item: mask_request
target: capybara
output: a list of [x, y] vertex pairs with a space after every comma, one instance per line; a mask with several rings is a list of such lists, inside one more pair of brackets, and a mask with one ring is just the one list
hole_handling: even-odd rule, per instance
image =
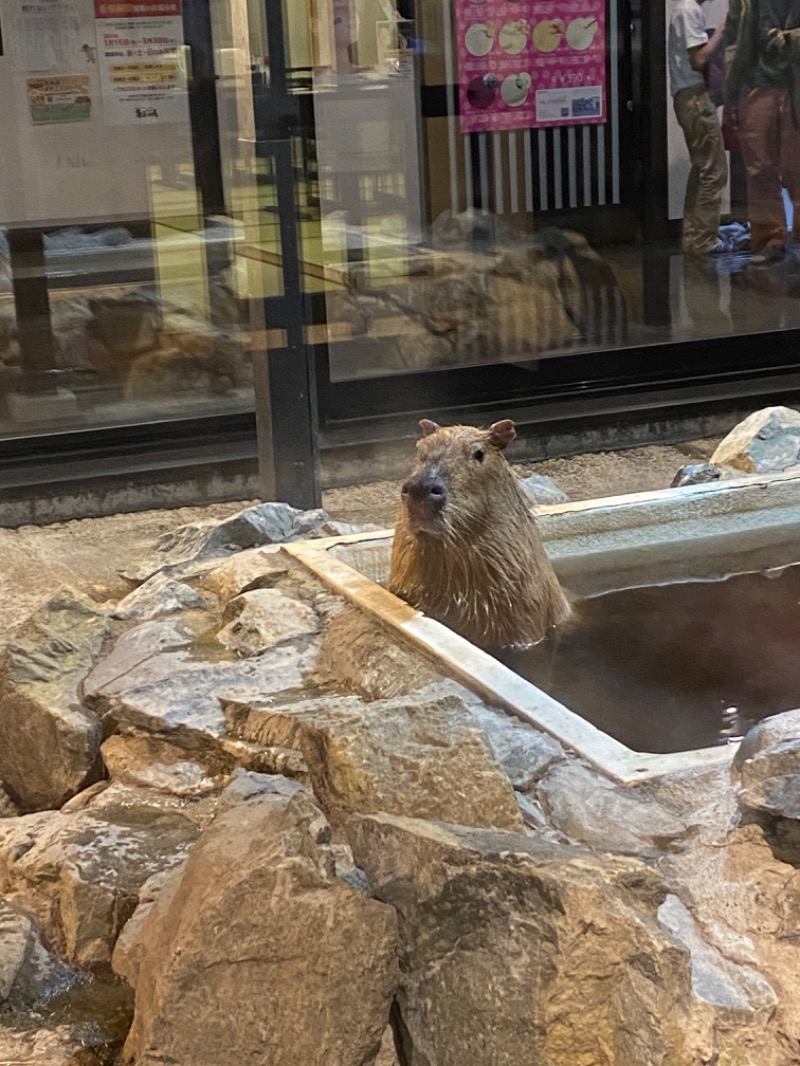
[[422, 420], [416, 463], [404, 486], [394, 537], [389, 584], [390, 591], [483, 648], [538, 642], [570, 615], [570, 606], [547, 556], [523, 490], [502, 452], [517, 437], [512, 420], [502, 420], [485, 429], [462, 426], [441, 427], [429, 420]]

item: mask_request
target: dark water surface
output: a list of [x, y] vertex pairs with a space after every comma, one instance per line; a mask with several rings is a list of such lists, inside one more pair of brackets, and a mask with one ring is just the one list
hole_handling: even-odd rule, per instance
[[691, 582], [627, 589], [584, 600], [577, 604], [575, 620], [535, 647], [527, 649], [503, 649], [497, 656], [507, 666], [613, 737], [637, 751], [663, 753], [717, 745], [736, 739], [759, 719], [800, 706], [800, 564], [780, 570], [738, 575], [717, 582]]

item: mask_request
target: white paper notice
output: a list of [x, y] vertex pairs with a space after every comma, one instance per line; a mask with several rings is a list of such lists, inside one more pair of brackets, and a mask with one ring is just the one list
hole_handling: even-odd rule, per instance
[[29, 72], [44, 71], [68, 72], [75, 70], [77, 61], [82, 58], [82, 48], [94, 46], [94, 28], [92, 19], [87, 19], [86, 5], [78, 0], [2, 0], [5, 25], [5, 44], [16, 70]]

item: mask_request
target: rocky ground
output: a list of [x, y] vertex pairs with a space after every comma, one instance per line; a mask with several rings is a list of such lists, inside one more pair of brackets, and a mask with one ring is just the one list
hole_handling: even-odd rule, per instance
[[[285, 541], [337, 531], [336, 522], [318, 512], [235, 504], [197, 515], [188, 509], [2, 533], [5, 588], [29, 575], [29, 588], [4, 598], [7, 647], [0, 661], [0, 1063], [10, 1066], [372, 1066], [789, 1066], [800, 1061], [800, 804], [800, 711], [766, 721], [748, 734], [734, 765], [695, 770], [628, 789], [613, 784], [544, 734], [495, 710], [328, 591], [280, 547]], [[605, 464], [606, 491], [667, 486], [678, 467], [709, 456], [706, 443], [678, 453], [647, 449], [638, 482], [622, 484], [618, 457], [581, 461]], [[357, 497], [332, 493], [326, 502], [333, 515], [385, 525], [398, 488], [366, 486]], [[780, 461], [798, 462], [799, 414]]]

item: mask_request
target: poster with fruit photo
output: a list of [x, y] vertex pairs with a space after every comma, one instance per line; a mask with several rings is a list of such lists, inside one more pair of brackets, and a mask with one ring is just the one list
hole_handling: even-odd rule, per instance
[[600, 123], [606, 121], [605, 62], [605, 0], [456, 0], [456, 25], [459, 72], [460, 128], [464, 132]]

